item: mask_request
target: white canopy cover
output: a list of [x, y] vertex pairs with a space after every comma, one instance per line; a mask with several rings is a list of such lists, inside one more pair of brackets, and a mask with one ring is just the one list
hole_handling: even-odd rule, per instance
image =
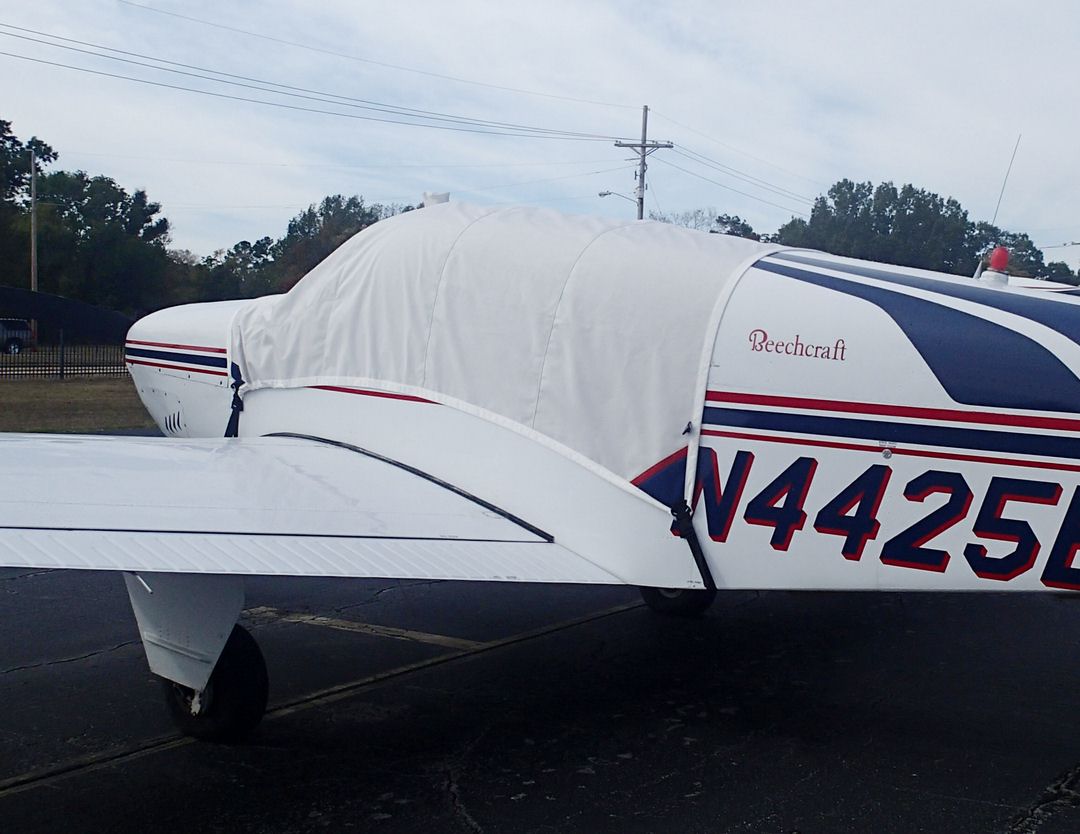
[[578, 460], [627, 480], [686, 445], [683, 428], [698, 418], [724, 290], [756, 260], [777, 248], [729, 236], [698, 232], [662, 223], [570, 216], [546, 209], [443, 203], [389, 218], [355, 235], [310, 272], [288, 294], [260, 299], [240, 309], [234, 320], [229, 351], [245, 382], [242, 391], [324, 385], [364, 387], [419, 396], [483, 416], [556, 446]]

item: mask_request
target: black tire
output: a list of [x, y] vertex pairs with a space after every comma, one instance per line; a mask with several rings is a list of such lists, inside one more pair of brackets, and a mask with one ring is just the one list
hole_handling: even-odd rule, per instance
[[716, 589], [667, 589], [651, 587], [640, 587], [640, 592], [643, 599], [650, 609], [656, 613], [667, 616], [688, 617], [702, 616], [716, 598]]
[[5, 343], [4, 352], [10, 355], [15, 355], [21, 353], [23, 346], [23, 341], [17, 338], [11, 338]]
[[198, 713], [191, 711], [196, 692], [172, 681], [162, 679], [167, 706], [174, 723], [183, 734], [203, 740], [225, 742], [236, 742], [242, 740], [259, 724], [266, 708], [269, 683], [264, 659], [257, 643], [247, 630], [235, 624], [206, 687], [199, 697]]

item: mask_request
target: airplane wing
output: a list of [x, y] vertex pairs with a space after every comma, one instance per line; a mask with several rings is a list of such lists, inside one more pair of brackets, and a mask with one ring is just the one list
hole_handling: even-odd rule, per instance
[[552, 537], [521, 519], [418, 470], [349, 445], [298, 436], [191, 440], [92, 436], [0, 434], [4, 476], [0, 483], [0, 567], [68, 568], [141, 572], [451, 579], [620, 584], [621, 580], [554, 541]]

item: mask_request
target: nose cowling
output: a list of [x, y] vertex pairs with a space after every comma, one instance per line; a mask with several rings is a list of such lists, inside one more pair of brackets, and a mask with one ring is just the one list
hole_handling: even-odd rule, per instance
[[229, 327], [236, 310], [247, 301], [225, 301], [179, 306], [155, 312], [137, 321], [128, 332], [125, 349], [126, 363], [143, 403], [163, 434], [182, 437], [221, 436], [228, 419], [230, 400], [228, 358]]

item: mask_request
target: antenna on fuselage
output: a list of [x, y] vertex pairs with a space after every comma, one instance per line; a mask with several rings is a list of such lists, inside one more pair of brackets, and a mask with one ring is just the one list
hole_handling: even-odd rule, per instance
[[[996, 226], [996, 221], [1002, 201], [1008, 179], [1015, 160], [1018, 148], [1023, 134], [1019, 133], [1017, 138], [1001, 187], [990, 226]], [[984, 267], [983, 261], [984, 255], [980, 255], [978, 263], [973, 278], [980, 279], [983, 273]], [[1002, 249], [1005, 253], [1005, 259], [1002, 265], [1003, 269], [1007, 268], [1008, 256], [1008, 252], [1004, 247], [998, 246], [992, 251], [995, 253]], [[990, 270], [994, 270], [993, 262]]]

